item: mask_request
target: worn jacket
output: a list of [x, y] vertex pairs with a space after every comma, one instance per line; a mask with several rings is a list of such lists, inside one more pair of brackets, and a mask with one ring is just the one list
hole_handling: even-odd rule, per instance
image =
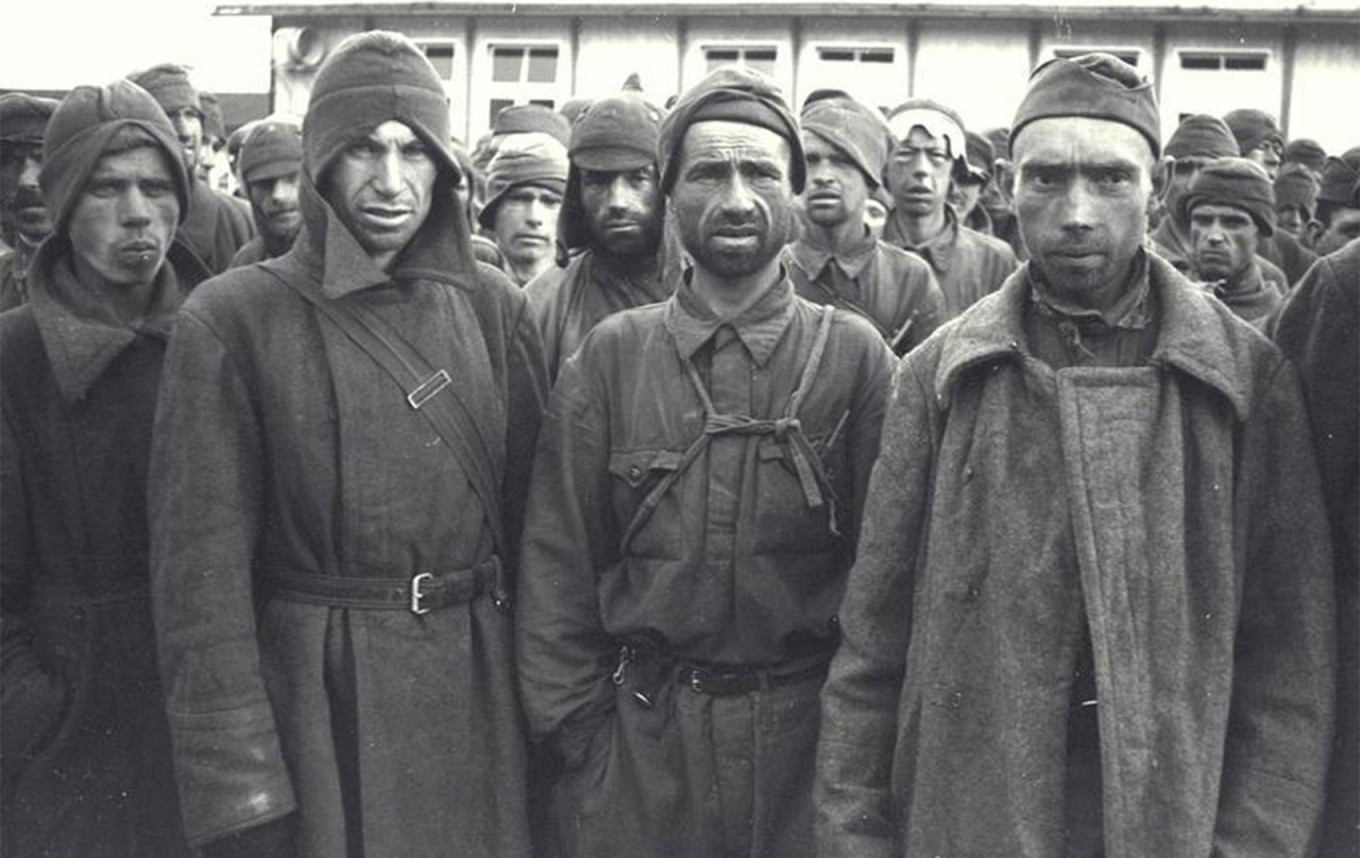
[[884, 242], [921, 256], [932, 268], [945, 299], [946, 319], [952, 319], [984, 296], [996, 290], [1018, 265], [1015, 255], [1004, 240], [976, 232], [960, 224], [951, 207], [946, 207], [946, 227], [939, 235], [922, 245], [914, 246], [907, 239], [895, 215], [890, 215], [884, 228], [882, 238]]
[[[353, 856], [527, 855], [523, 729], [514, 687], [511, 618], [483, 588], [464, 601], [419, 616], [407, 609], [348, 609], [325, 599], [309, 602], [279, 595], [279, 575], [383, 579], [403, 586], [419, 573], [472, 569], [496, 555], [513, 578], [514, 552], [494, 546], [490, 516], [501, 515], [507, 534], [518, 531], [529, 460], [547, 387], [540, 342], [524, 299], [500, 274], [465, 257], [436, 221], [452, 214], [438, 203], [389, 276], [378, 268], [304, 179], [302, 233], [293, 251], [277, 260], [228, 272], [206, 284], [184, 306], [167, 359], [152, 467], [153, 575], [162, 674], [187, 835], [197, 845], [281, 818], [298, 808], [298, 858]], [[475, 422], [489, 467], [502, 475], [498, 506], [480, 503], [467, 470], [379, 365], [271, 271], [290, 277], [322, 301], [361, 306], [451, 376], [452, 390]]]
[[1095, 663], [1104, 801], [1104, 841], [1107, 858], [1156, 856], [1304, 856], [1318, 816], [1332, 728], [1335, 624], [1331, 558], [1313, 453], [1296, 373], [1273, 345], [1155, 257], [1149, 257], [1150, 284], [1161, 312], [1159, 341], [1147, 367], [1053, 369], [1029, 355], [1022, 320], [1027, 295], [1025, 270], [902, 361], [885, 423], [882, 454], [871, 482], [858, 556], [841, 610], [843, 638], [824, 692], [817, 795], [819, 842], [825, 856], [1007, 855], [1052, 858], [1063, 855], [1065, 730], [1083, 627], [1088, 625]]
[[172, 856], [189, 854], [180, 831], [152, 627], [145, 499], [153, 417], [169, 326], [187, 288], [207, 275], [177, 246], [160, 272], [147, 318], [135, 328], [121, 321], [108, 304], [76, 279], [65, 242], [54, 237], [38, 253], [27, 304], [0, 317], [0, 665], [0, 773], [5, 855]]
[[1286, 287], [1291, 288], [1297, 283], [1317, 259], [1317, 255], [1307, 248], [1294, 236], [1282, 230], [1278, 230], [1271, 236], [1261, 238], [1258, 255], [1268, 260], [1280, 269], [1287, 280]]
[[1282, 297], [1274, 288], [1263, 281], [1260, 268], [1254, 260], [1236, 276], [1224, 280], [1206, 284], [1212, 294], [1228, 306], [1239, 317], [1261, 329], [1282, 302]]
[[248, 205], [243, 201], [211, 188], [207, 183], [197, 179], [190, 179], [190, 203], [188, 213], [178, 230], [177, 237], [191, 249], [213, 275], [227, 270], [235, 253], [255, 235], [255, 229]]
[[817, 304], [830, 304], [864, 317], [873, 324], [896, 354], [902, 355], [921, 343], [945, 320], [947, 312], [945, 299], [929, 266], [920, 257], [874, 239], [867, 231], [862, 240], [841, 251], [834, 251], [818, 245], [808, 232], [785, 248], [783, 258], [798, 295]]

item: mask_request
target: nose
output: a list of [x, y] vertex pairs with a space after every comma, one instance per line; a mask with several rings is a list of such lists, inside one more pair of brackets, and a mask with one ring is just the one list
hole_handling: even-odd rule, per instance
[[25, 156], [18, 183], [19, 187], [37, 188], [39, 185], [38, 179], [41, 168], [41, 159], [31, 154]]
[[120, 223], [126, 227], [142, 227], [148, 225], [151, 220], [151, 204], [140, 188], [132, 185], [122, 196], [122, 204], [120, 208]]
[[1067, 189], [1063, 197], [1062, 224], [1064, 230], [1073, 231], [1086, 231], [1092, 228], [1097, 218], [1096, 205], [1096, 198], [1085, 181], [1078, 179], [1068, 183]]
[[632, 209], [636, 194], [623, 174], [614, 177], [610, 185], [607, 200], [607, 206], [610, 213], [615, 214], [623, 213]]
[[1219, 221], [1215, 219], [1205, 234], [1205, 239], [1208, 244], [1216, 247], [1226, 243], [1226, 235]]
[[379, 192], [388, 197], [395, 197], [402, 191], [402, 176], [400, 151], [395, 147], [390, 147], [376, 160], [373, 184]]
[[733, 170], [730, 174], [720, 194], [720, 208], [727, 216], [740, 218], [747, 216], [755, 211], [755, 196], [748, 184], [739, 171]]
[[298, 185], [295, 177], [284, 176], [277, 179], [273, 185], [270, 196], [272, 201], [281, 205], [290, 204], [296, 202]]

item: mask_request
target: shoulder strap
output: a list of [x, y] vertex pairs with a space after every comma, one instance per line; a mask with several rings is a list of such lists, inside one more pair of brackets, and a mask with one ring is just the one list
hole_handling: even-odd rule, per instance
[[[468, 475], [472, 488], [481, 501], [497, 552], [504, 556], [507, 547], [501, 516], [499, 480], [492, 466], [490, 455], [479, 428], [468, 413], [464, 402], [454, 393], [448, 372], [443, 369], [431, 371], [429, 362], [409, 343], [384, 337], [360, 311], [337, 302], [322, 300], [270, 266], [261, 264], [257, 266], [271, 274], [306, 300], [380, 366], [404, 393], [407, 403], [428, 420]], [[449, 396], [436, 395], [447, 388], [451, 391]]]

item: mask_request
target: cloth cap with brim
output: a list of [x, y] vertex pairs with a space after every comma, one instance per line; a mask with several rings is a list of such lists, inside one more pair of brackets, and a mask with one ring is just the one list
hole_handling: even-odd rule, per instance
[[1031, 74], [1027, 90], [1012, 122], [1010, 139], [1012, 147], [1024, 128], [1034, 121], [1050, 118], [1082, 117], [1121, 123], [1141, 133], [1148, 142], [1155, 158], [1161, 155], [1159, 110], [1153, 86], [1133, 67], [1113, 55], [1102, 53], [1089, 53], [1069, 59], [1057, 58], [1039, 65]]
[[830, 89], [820, 89], [810, 94], [804, 103], [799, 120], [804, 130], [812, 133], [847, 156], [864, 175], [871, 189], [880, 186], [889, 151], [890, 130], [879, 112], [864, 105], [843, 91]]
[[494, 229], [497, 209], [506, 195], [516, 187], [523, 185], [537, 185], [561, 194], [565, 192], [568, 169], [567, 151], [555, 137], [543, 133], [533, 132], [510, 135], [505, 139], [487, 171], [487, 200], [478, 215], [479, 222], [485, 229]]
[[302, 160], [302, 141], [301, 128], [296, 124], [275, 120], [266, 120], [258, 123], [250, 131], [241, 147], [238, 168], [244, 182], [249, 183], [298, 173]]
[[303, 126], [304, 169], [318, 182], [322, 182], [327, 169], [345, 149], [387, 121], [400, 121], [422, 140], [430, 157], [454, 187], [460, 181], [461, 171], [449, 148], [449, 104], [441, 79], [422, 51], [401, 33], [377, 30], [355, 34], [343, 40], [321, 65], [312, 86], [310, 100]]
[[905, 142], [913, 128], [920, 127], [933, 138], [946, 141], [952, 162], [951, 176], [961, 182], [970, 178], [966, 154], [967, 142], [963, 123], [957, 112], [933, 100], [917, 97], [899, 105], [887, 114], [887, 122], [895, 148]]
[[58, 100], [34, 96], [24, 93], [13, 92], [0, 95], [0, 141], [42, 143], [46, 126], [58, 104]]
[[38, 181], [57, 235], [63, 233], [85, 185], [109, 145], [120, 132], [129, 127], [141, 130], [165, 155], [164, 161], [174, 183], [179, 203], [179, 219], [181, 223], [188, 217], [190, 202], [189, 180], [181, 155], [181, 146], [166, 113], [147, 91], [127, 80], [119, 80], [105, 86], [78, 85], [62, 99], [49, 120], [44, 141], [44, 159]]
[[1273, 234], [1276, 220], [1276, 199], [1271, 180], [1257, 163], [1238, 157], [1214, 160], [1200, 169], [1180, 201], [1182, 219], [1188, 223], [1195, 209], [1204, 204], [1228, 206], [1244, 211], [1252, 217], [1262, 235], [1269, 236]]
[[1360, 208], [1360, 147], [1355, 147], [1338, 156], [1330, 156], [1324, 164], [1317, 200], [1352, 208]]
[[1310, 216], [1315, 210], [1316, 200], [1320, 185], [1308, 168], [1301, 164], [1288, 164], [1280, 170], [1274, 181], [1277, 209], [1289, 205], [1301, 207]]
[[1227, 125], [1220, 119], [1211, 115], [1201, 114], [1186, 117], [1179, 124], [1167, 142], [1164, 151], [1167, 156], [1178, 159], [1198, 158], [1211, 159], [1236, 157], [1240, 155], [1236, 141]]
[[790, 147], [790, 180], [795, 194], [803, 192], [806, 170], [800, 127], [788, 107], [778, 86], [758, 72], [741, 66], [722, 66], [711, 72], [678, 99], [662, 124], [659, 140], [657, 162], [662, 171], [661, 189], [668, 194], [676, 181], [684, 136], [691, 125], [703, 121], [725, 121], [746, 124], [767, 129], [783, 137]]
[[204, 115], [199, 92], [192, 84], [186, 68], [173, 64], [161, 64], [146, 70], [129, 75], [128, 79], [148, 92], [167, 114], [174, 111], [186, 108], [196, 111], [200, 116]]
[[1244, 156], [1268, 142], [1281, 151], [1285, 140], [1274, 118], [1266, 112], [1256, 109], [1245, 108], [1231, 111], [1222, 117], [1237, 142], [1240, 156]]
[[510, 105], [499, 111], [493, 120], [491, 130], [493, 134], [542, 133], [552, 136], [564, 146], [569, 145], [571, 134], [570, 124], [566, 117], [543, 105], [533, 104]]
[[593, 102], [578, 117], [572, 129], [568, 152], [572, 164], [589, 170], [608, 171], [632, 170], [655, 163], [663, 112], [635, 92], [622, 92]]
[[1321, 145], [1315, 140], [1308, 138], [1297, 138], [1288, 142], [1284, 147], [1281, 158], [1284, 164], [1295, 163], [1301, 164], [1317, 172], [1320, 172], [1327, 158], [1327, 154]]

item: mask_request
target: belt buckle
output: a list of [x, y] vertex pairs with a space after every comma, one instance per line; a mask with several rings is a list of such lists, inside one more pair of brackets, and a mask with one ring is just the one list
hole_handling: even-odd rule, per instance
[[434, 580], [434, 574], [426, 571], [413, 576], [410, 585], [410, 603], [409, 608], [414, 615], [423, 615], [430, 612], [430, 608], [424, 607], [421, 603], [426, 594], [421, 591], [423, 585]]
[[689, 684], [693, 692], [702, 694], [704, 691], [704, 685], [702, 677], [700, 673], [697, 669], [690, 669]]

